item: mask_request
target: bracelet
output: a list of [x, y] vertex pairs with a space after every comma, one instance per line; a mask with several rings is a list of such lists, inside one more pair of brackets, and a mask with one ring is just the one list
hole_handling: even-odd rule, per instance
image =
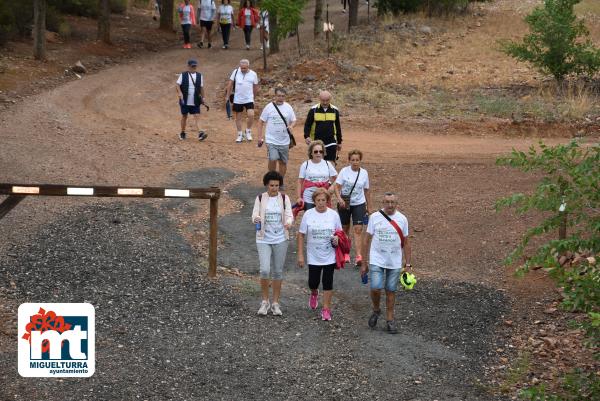
[[406, 263], [405, 266], [408, 267], [412, 267], [412, 264], [408, 263]]

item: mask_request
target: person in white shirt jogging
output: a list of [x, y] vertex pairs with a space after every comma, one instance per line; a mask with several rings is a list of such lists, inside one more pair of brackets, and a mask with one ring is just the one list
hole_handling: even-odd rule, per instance
[[[259, 86], [259, 82], [257, 74], [249, 68], [249, 59], [240, 59], [239, 67], [232, 71], [226, 90], [226, 96], [225, 101], [230, 100], [230, 95], [233, 95], [233, 104], [232, 108], [235, 115], [235, 122], [237, 130], [237, 136], [236, 143], [240, 143], [245, 139], [252, 142], [252, 135], [251, 130], [254, 118], [254, 97], [258, 94]], [[245, 109], [247, 113], [246, 131], [242, 131], [242, 126]]]
[[403, 266], [412, 270], [411, 260], [412, 254], [409, 238], [408, 221], [406, 217], [397, 210], [397, 199], [394, 193], [386, 192], [383, 199], [384, 205], [383, 209], [371, 214], [363, 244], [363, 254], [365, 258], [360, 270], [362, 275], [370, 271], [370, 292], [373, 308], [373, 312], [368, 322], [369, 327], [375, 328], [381, 312], [380, 306], [381, 290], [385, 287], [386, 299], [386, 328], [389, 333], [393, 334], [397, 333], [397, 325], [394, 319], [395, 294]]
[[222, 0], [222, 4], [219, 6], [218, 13], [219, 24], [220, 30], [222, 34], [223, 44], [222, 49], [229, 49], [229, 40], [232, 27], [235, 30], [235, 25], [233, 24], [234, 16], [234, 11], [231, 5], [231, 0]]
[[198, 48], [203, 48], [203, 43], [205, 36], [208, 43], [207, 47], [210, 48], [212, 47], [211, 38], [212, 32], [212, 28], [216, 14], [216, 6], [214, 0], [199, 0], [198, 5], [198, 10], [200, 30], [200, 41], [198, 44]]
[[[286, 174], [289, 155], [290, 136], [296, 121], [296, 116], [291, 106], [285, 101], [286, 91], [282, 88], [276, 88], [274, 102], [267, 104], [263, 110], [258, 121], [258, 136], [259, 134], [258, 146], [261, 147], [263, 143], [263, 122], [266, 127], [265, 132], [268, 162], [268, 171], [278, 171], [281, 175], [283, 180]], [[279, 189], [284, 190], [283, 181]], [[285, 121], [282, 121], [282, 115]]]
[[188, 71], [180, 73], [176, 83], [176, 90], [178, 95], [181, 114], [181, 131], [178, 137], [182, 140], [186, 139], [186, 127], [188, 114], [192, 115], [194, 119], [195, 128], [198, 132], [198, 140], [203, 141], [207, 138], [207, 134], [203, 131], [199, 130], [198, 122], [200, 113], [200, 107], [203, 102], [204, 95], [203, 80], [202, 74], [198, 73], [196, 70], [198, 63], [194, 58], [188, 61]]
[[[359, 150], [355, 149], [348, 152], [348, 160], [350, 165], [345, 167], [340, 171], [336, 180], [335, 190], [338, 201], [338, 210], [344, 231], [349, 238], [350, 234], [350, 222], [353, 226], [355, 250], [356, 253], [355, 262], [358, 267], [362, 264], [362, 257], [361, 250], [362, 242], [363, 222], [369, 211], [370, 202], [369, 179], [368, 172], [361, 165], [364, 154]], [[344, 259], [347, 264], [350, 260], [350, 255], [346, 254]]]

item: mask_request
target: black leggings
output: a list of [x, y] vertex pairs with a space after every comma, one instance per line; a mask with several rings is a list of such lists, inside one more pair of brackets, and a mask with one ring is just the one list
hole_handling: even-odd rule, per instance
[[229, 44], [229, 40], [231, 28], [232, 24], [220, 24], [222, 34], [223, 42], [224, 45], [228, 45]]
[[183, 24], [181, 25], [183, 34], [184, 42], [186, 44], [190, 43], [190, 36], [191, 24]]
[[333, 279], [336, 263], [329, 265], [308, 265], [309, 273], [308, 285], [311, 290], [315, 290], [319, 288], [319, 285], [321, 281], [321, 271], [322, 275], [323, 291], [328, 291], [333, 289]]
[[244, 30], [245, 44], [249, 46], [251, 42], [251, 35], [253, 27], [252, 25], [245, 25], [243, 29]]

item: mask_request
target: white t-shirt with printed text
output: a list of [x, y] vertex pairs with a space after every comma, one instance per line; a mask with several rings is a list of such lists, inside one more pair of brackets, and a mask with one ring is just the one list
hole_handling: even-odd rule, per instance
[[[280, 116], [272, 102], [267, 104], [261, 113], [260, 120], [266, 123], [265, 134], [265, 140], [267, 144], [286, 146], [290, 144], [290, 140], [286, 125]], [[286, 101], [281, 105], [276, 105], [287, 122], [288, 126], [296, 120], [295, 114], [291, 106]]]
[[282, 212], [279, 202], [280, 195], [279, 194], [275, 196], [270, 196], [265, 211], [265, 216], [263, 216], [264, 232], [264, 238], [255, 240], [257, 243], [272, 244], [278, 244], [285, 241], [285, 236], [284, 225], [282, 219]]
[[254, 71], [249, 69], [244, 75], [241, 70], [238, 68], [231, 73], [230, 80], [233, 81], [235, 80], [234, 103], [239, 104], [254, 103], [254, 85], [258, 85], [258, 76]]
[[[402, 268], [402, 258], [403, 254], [400, 237], [396, 230], [386, 218], [378, 211], [370, 215], [367, 228], [367, 232], [373, 236], [371, 243], [369, 258], [370, 264], [389, 269], [398, 269]], [[397, 223], [405, 237], [409, 235], [407, 218], [401, 213], [397, 211], [390, 217]]]
[[[369, 189], [369, 179], [367, 171], [360, 167], [360, 173], [352, 170], [351, 166], [345, 166], [340, 172], [336, 180], [337, 184], [341, 185], [341, 195], [348, 195], [352, 191], [350, 202], [350, 206], [360, 205], [366, 203], [366, 200], [364, 192], [365, 189]], [[352, 188], [356, 180], [356, 184], [353, 189]], [[358, 174], [358, 180], [356, 179]]]
[[215, 15], [216, 11], [216, 6], [214, 0], [200, 0], [198, 5], [199, 15], [199, 19], [203, 21], [210, 21], [214, 20]]
[[325, 212], [321, 213], [314, 208], [304, 213], [298, 232], [306, 235], [307, 261], [309, 265], [317, 265], [322, 266], [336, 263], [335, 250], [331, 243], [331, 238], [337, 230], [341, 230], [341, 222], [338, 214], [333, 210], [328, 208]]
[[219, 22], [222, 24], [232, 24], [233, 22], [233, 17], [234, 11], [232, 6], [230, 5], [221, 4], [219, 7]]
[[[188, 90], [188, 94], [187, 98], [186, 105], [191, 106], [195, 106], [194, 98], [195, 90], [195, 86], [192, 82], [197, 82], [198, 75], [200, 75], [200, 86], [203, 87], [203, 79], [202, 74], [193, 73], [188, 73], [192, 78], [188, 77], [189, 83]], [[177, 80], [177, 84], [181, 86], [183, 79], [182, 74], [180, 74]]]
[[[337, 176], [337, 172], [331, 162], [323, 160], [319, 163], [314, 163], [311, 159], [302, 163], [299, 172], [299, 179], [304, 179], [311, 182], [325, 182]], [[317, 187], [311, 187], [304, 190], [303, 197], [304, 202], [313, 203], [312, 195]]]

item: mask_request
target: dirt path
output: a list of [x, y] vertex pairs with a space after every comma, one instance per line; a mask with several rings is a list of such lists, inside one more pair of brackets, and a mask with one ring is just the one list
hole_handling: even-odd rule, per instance
[[[414, 262], [420, 278], [419, 289], [399, 299], [401, 334], [395, 337], [365, 329], [369, 308], [365, 289], [359, 285], [356, 272], [349, 269], [336, 275], [337, 297], [334, 325], [324, 327], [305, 307], [304, 272], [290, 270], [285, 299], [286, 316], [281, 322], [270, 319], [257, 324], [254, 316], [257, 296], [254, 280], [226, 279], [222, 286], [204, 282], [181, 284], [191, 274], [186, 266], [201, 264], [202, 247], [191, 252], [181, 235], [193, 246], [205, 240], [205, 211], [185, 203], [154, 204], [149, 212], [130, 203], [113, 213], [124, 217], [136, 236], [149, 236], [153, 241], [125, 246], [128, 233], [116, 232], [114, 241], [118, 256], [131, 254], [154, 267], [177, 268], [163, 277], [139, 264], [142, 276], [124, 274], [107, 289], [99, 282], [92, 287], [111, 295], [95, 295], [98, 302], [121, 301], [125, 293], [139, 291], [139, 303], [149, 302], [185, 334], [175, 355], [181, 360], [174, 371], [163, 362], [142, 364], [144, 375], [128, 377], [143, 390], [124, 392], [126, 400], [141, 394], [149, 399], [207, 398], [208, 393], [224, 400], [245, 393], [246, 399], [277, 398], [301, 399], [308, 394], [333, 399], [478, 400], [493, 399], [479, 383], [499, 348], [507, 349], [511, 339], [501, 337], [500, 323], [505, 316], [527, 306], [511, 305], [514, 296], [530, 302], [549, 288], [545, 279], [536, 276], [516, 283], [500, 263], [529, 221], [493, 212], [496, 198], [531, 186], [533, 178], [516, 175], [494, 165], [495, 158], [515, 147], [523, 150], [538, 139], [444, 135], [400, 126], [393, 130], [361, 129], [359, 116], [344, 116], [344, 149], [362, 148], [376, 199], [383, 191], [394, 190], [399, 193], [403, 212], [409, 216], [414, 244]], [[30, 99], [0, 114], [0, 182], [148, 185], [217, 183], [227, 190], [221, 209], [222, 242], [221, 264], [254, 274], [257, 269], [248, 210], [266, 166], [264, 151], [253, 144], [234, 144], [235, 130], [220, 106], [222, 83], [241, 57], [258, 58], [258, 52], [242, 50], [238, 31], [232, 50], [173, 50], [111, 68]], [[70, 219], [90, 243], [105, 241], [103, 231], [86, 232], [86, 220], [111, 219], [102, 202], [31, 200], [11, 212], [9, 223], [19, 229], [2, 228], [5, 240], [0, 250], [19, 249], [18, 255], [35, 255], [31, 258], [3, 257], [4, 314], [10, 316], [15, 305], [32, 299], [43, 300], [43, 296], [33, 294], [36, 282], [27, 278], [29, 266], [36, 265], [35, 275], [45, 273], [40, 263], [55, 246], [56, 276], [66, 281], [65, 288], [54, 291], [65, 300], [80, 300], [87, 295], [76, 289], [94, 270], [69, 275], [78, 263], [58, 264], [77, 247], [77, 237], [62, 241], [59, 221]], [[173, 82], [191, 56], [199, 59], [211, 111], [202, 115], [202, 127], [210, 134], [207, 142], [177, 139], [179, 115]], [[106, 334], [96, 353], [105, 357], [91, 388], [98, 391], [117, 384], [124, 374], [107, 355], [119, 355], [117, 335]], [[12, 392], [28, 394], [24, 399], [43, 399], [47, 389], [33, 388], [29, 394], [13, 366], [2, 364], [0, 376], [10, 377]], [[187, 291], [199, 300], [179, 309], [194, 314], [196, 329], [170, 315], [171, 301], [185, 304]], [[214, 340], [205, 358], [199, 358], [198, 336], [218, 336], [224, 331], [230, 333]], [[161, 292], [163, 278], [170, 285], [177, 281], [186, 289], [175, 299]], [[290, 178], [305, 158], [305, 147], [301, 145], [291, 153]], [[213, 305], [199, 294], [206, 284], [220, 297]], [[152, 375], [164, 375], [168, 390], [147, 382]], [[139, 352], [148, 352], [133, 333], [126, 332], [124, 339], [132, 341]], [[174, 224], [184, 229], [166, 228], [165, 215], [185, 217]], [[122, 265], [109, 257], [102, 260], [114, 275]], [[180, 249], [183, 257], [160, 260], [160, 252], [175, 252]], [[55, 389], [88, 391], [85, 384], [55, 387]], [[135, 313], [134, 302], [129, 303], [114, 313]], [[257, 354], [264, 351], [268, 372], [260, 373], [263, 362]], [[139, 319], [140, 334], [153, 323]], [[141, 282], [157, 289], [156, 294], [145, 293]], [[12, 349], [3, 349], [10, 362], [17, 357]], [[117, 328], [108, 320], [103, 327], [107, 334]], [[302, 120], [309, 105], [296, 105]], [[38, 232], [46, 233], [54, 239], [44, 243]], [[157, 342], [158, 353], [173, 348]], [[188, 372], [201, 365], [204, 376]], [[36, 238], [47, 247], [26, 244]], [[279, 338], [266, 338], [263, 326]], [[327, 376], [344, 382], [335, 388]], [[106, 393], [111, 400], [119, 397], [119, 391]], [[380, 387], [383, 383], [392, 383], [390, 392]], [[254, 356], [241, 358], [240, 349]], [[160, 224], [140, 223], [157, 218]], [[287, 395], [281, 388], [291, 382]], [[210, 310], [207, 316], [194, 308]], [[223, 311], [229, 315], [219, 324]], [[241, 290], [229, 292], [231, 284]], [[299, 332], [303, 341], [293, 341]], [[293, 262], [293, 245], [288, 259]], [[152, 249], [146, 256], [140, 249]], [[16, 289], [9, 289], [14, 278]]]

